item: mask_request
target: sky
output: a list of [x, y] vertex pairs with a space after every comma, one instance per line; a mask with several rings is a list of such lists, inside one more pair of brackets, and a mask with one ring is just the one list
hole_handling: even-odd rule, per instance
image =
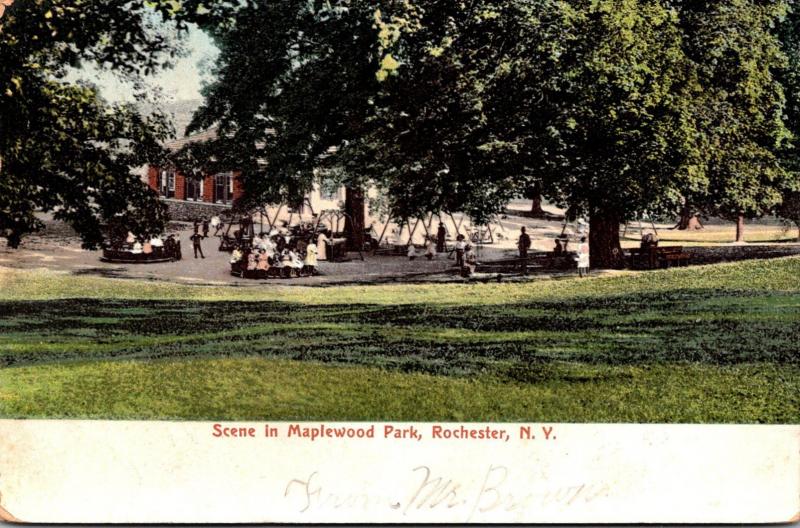
[[[179, 59], [173, 69], [163, 71], [156, 75], [146, 78], [148, 82], [163, 90], [166, 101], [184, 101], [202, 99], [200, 91], [203, 79], [209, 78], [205, 68], [201, 68], [200, 63], [212, 64], [219, 52], [209, 37], [204, 33], [195, 27], [191, 27], [184, 42], [189, 52], [188, 56]], [[108, 100], [114, 102], [128, 102], [133, 101], [131, 85], [121, 80], [111, 73], [103, 72], [92, 66], [85, 66], [80, 71], [75, 73], [76, 77], [88, 80], [96, 84], [100, 87], [103, 96]]]

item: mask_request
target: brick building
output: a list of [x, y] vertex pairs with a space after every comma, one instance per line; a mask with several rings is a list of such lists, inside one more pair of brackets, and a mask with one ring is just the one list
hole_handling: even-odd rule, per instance
[[[229, 209], [242, 194], [242, 187], [239, 178], [239, 171], [230, 171], [206, 175], [200, 180], [189, 177], [172, 167], [148, 166], [147, 171], [147, 184], [167, 202], [173, 219], [190, 221], [196, 218], [218, 214], [225, 209]], [[173, 151], [179, 150], [188, 143], [206, 141], [215, 137], [217, 131], [214, 129], [165, 143], [165, 147]]]

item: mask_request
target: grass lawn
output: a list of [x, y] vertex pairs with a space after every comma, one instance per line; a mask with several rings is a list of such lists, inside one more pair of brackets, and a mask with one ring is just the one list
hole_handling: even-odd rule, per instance
[[524, 284], [446, 284], [299, 288], [273, 285], [261, 287], [206, 287], [71, 275], [43, 270], [22, 271], [0, 268], [0, 416], [144, 419], [401, 420], [798, 423], [800, 414], [800, 258], [789, 258], [628, 274], [603, 278], [536, 281]]
[[[706, 246], [728, 245], [734, 242], [736, 238], [736, 227], [734, 223], [727, 224], [708, 224], [701, 230], [673, 230], [663, 226], [658, 228], [659, 243], [663, 245]], [[768, 243], [783, 242], [794, 243], [798, 241], [798, 229], [793, 226], [749, 224], [745, 228], [745, 241], [749, 243]], [[641, 239], [638, 223], [634, 222], [627, 236], [622, 239], [623, 248], [639, 247]], [[643, 226], [646, 232], [651, 232], [650, 223], [644, 222]]]

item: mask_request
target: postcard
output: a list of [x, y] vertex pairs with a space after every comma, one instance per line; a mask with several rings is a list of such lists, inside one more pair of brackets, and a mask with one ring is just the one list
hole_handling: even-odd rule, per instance
[[800, 14], [794, 1], [691, 2], [658, 0], [286, 1], [132, 0], [128, 2], [0, 0], [0, 520], [11, 523], [779, 523], [800, 522]]

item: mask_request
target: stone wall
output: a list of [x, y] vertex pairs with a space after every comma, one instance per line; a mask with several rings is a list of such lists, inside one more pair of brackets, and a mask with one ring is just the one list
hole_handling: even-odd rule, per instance
[[180, 221], [191, 222], [198, 218], [209, 218], [215, 215], [220, 215], [227, 214], [231, 209], [229, 205], [215, 204], [211, 203], [187, 201], [162, 198], [162, 201], [168, 206], [170, 217], [172, 221]]

